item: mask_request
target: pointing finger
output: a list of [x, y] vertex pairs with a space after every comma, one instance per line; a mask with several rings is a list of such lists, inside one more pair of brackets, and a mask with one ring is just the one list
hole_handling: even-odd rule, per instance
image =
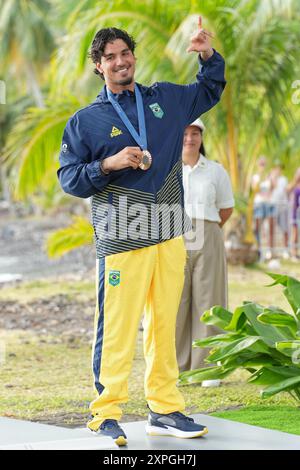
[[198, 25], [199, 29], [202, 29], [202, 18], [203, 17], [199, 16], [198, 21]]

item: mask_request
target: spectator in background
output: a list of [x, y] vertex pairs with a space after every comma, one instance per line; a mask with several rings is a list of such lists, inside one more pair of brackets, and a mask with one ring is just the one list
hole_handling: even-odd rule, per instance
[[296, 172], [292, 182], [288, 186], [288, 193], [291, 197], [292, 203], [292, 220], [291, 241], [291, 253], [293, 261], [299, 261], [298, 250], [299, 225], [300, 223], [300, 167], [296, 171]]
[[258, 161], [258, 169], [257, 173], [253, 175], [251, 184], [252, 190], [256, 193], [254, 199], [254, 209], [255, 233], [260, 253], [261, 256], [261, 234], [263, 221], [268, 220], [268, 226], [269, 230], [268, 237], [268, 249], [265, 255], [265, 259], [271, 259], [273, 255], [274, 241], [275, 206], [271, 202], [271, 180], [267, 174], [266, 165], [266, 158], [262, 156]]
[[[200, 318], [203, 312], [215, 305], [227, 306], [227, 270], [222, 227], [231, 215], [234, 207], [234, 200], [229, 176], [222, 165], [206, 158], [202, 135], [204, 128], [202, 121], [198, 119], [186, 128], [183, 143], [183, 180], [185, 200], [185, 208], [192, 221], [194, 230], [203, 230], [203, 245], [201, 249], [189, 250], [187, 245], [187, 261], [185, 269], [185, 282], [177, 318], [176, 335], [176, 346], [179, 371], [193, 370], [205, 366], [204, 360], [208, 353], [204, 348], [192, 348], [192, 341], [221, 333], [218, 329], [200, 322]], [[202, 386], [214, 386], [219, 385], [220, 381], [203, 381]]]
[[289, 210], [287, 189], [288, 185], [288, 179], [282, 175], [283, 166], [280, 161], [277, 160], [274, 167], [272, 168], [270, 173], [271, 189], [271, 194], [270, 199], [271, 205], [274, 205], [275, 209], [275, 222], [278, 226], [283, 234], [284, 242], [283, 258], [288, 259], [289, 257]]

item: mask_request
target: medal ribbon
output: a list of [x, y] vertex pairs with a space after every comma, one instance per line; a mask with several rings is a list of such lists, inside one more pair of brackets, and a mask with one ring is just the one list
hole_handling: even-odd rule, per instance
[[108, 99], [127, 128], [131, 135], [138, 144], [143, 150], [147, 150], [147, 139], [145, 122], [145, 118], [144, 109], [141, 92], [136, 84], [134, 88], [135, 92], [137, 108], [138, 122], [139, 130], [139, 134], [138, 134], [122, 108], [115, 98], [112, 92], [107, 88], [107, 93]]

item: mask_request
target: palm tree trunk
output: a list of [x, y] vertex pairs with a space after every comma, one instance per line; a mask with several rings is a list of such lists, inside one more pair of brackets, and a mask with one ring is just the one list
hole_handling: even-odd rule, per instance
[[[246, 213], [244, 217], [244, 223], [242, 214], [237, 218], [238, 222], [232, 232], [235, 236], [236, 242], [235, 246], [231, 246], [227, 252], [228, 260], [233, 264], [248, 264], [257, 260], [257, 251], [255, 248], [255, 239], [252, 228], [253, 212], [253, 198], [250, 197]], [[231, 91], [231, 87], [227, 85], [225, 92], [227, 123], [228, 141], [228, 155], [230, 172], [232, 183], [234, 193], [239, 193], [242, 188], [242, 184], [241, 180], [242, 172], [239, 166], [238, 143], [238, 131], [236, 127], [236, 121], [233, 112], [232, 98]]]
[[45, 106], [44, 99], [39, 85], [36, 76], [36, 74], [32, 65], [28, 62], [26, 62], [25, 65], [25, 69], [27, 77], [28, 87], [28, 91], [33, 95], [36, 106], [40, 108], [44, 108]]
[[8, 180], [8, 176], [6, 171], [4, 165], [0, 163], [0, 176], [1, 196], [4, 202], [8, 204], [8, 210], [11, 215], [15, 215], [15, 208], [13, 202], [11, 198], [11, 193], [9, 187]]
[[226, 105], [227, 111], [227, 120], [228, 142], [228, 153], [230, 172], [234, 192], [238, 192], [239, 186], [239, 178], [238, 155], [236, 137], [235, 121], [232, 109], [231, 87], [227, 85], [225, 92], [225, 99], [227, 103]]

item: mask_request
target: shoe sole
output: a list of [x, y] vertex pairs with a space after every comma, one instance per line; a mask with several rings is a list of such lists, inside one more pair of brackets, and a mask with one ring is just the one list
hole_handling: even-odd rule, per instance
[[157, 436], [171, 436], [179, 438], [187, 439], [204, 436], [204, 435], [208, 433], [208, 429], [205, 427], [203, 430], [199, 431], [186, 432], [175, 428], [172, 428], [168, 427], [167, 429], [154, 426], [146, 425], [146, 432], [148, 435]]
[[114, 442], [119, 446], [123, 446], [127, 445], [127, 441], [125, 437], [124, 439], [124, 436], [119, 436], [118, 438], [114, 439]]
[[108, 436], [100, 433], [102, 432], [91, 430], [101, 436], [102, 435], [107, 437], [111, 437], [118, 446], [123, 446], [127, 445], [127, 439], [123, 436], [122, 435], [117, 437], [118, 438], [113, 438], [112, 436]]

